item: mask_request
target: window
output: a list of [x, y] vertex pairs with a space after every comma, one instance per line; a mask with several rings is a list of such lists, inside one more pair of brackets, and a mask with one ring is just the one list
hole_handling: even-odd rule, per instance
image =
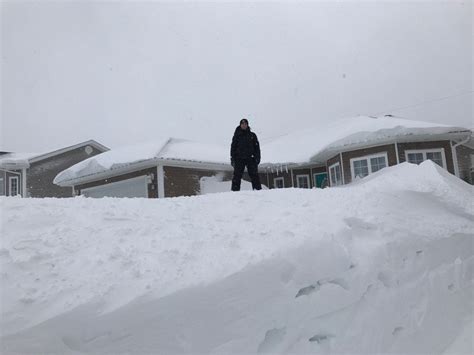
[[9, 195], [12, 196], [17, 196], [19, 193], [19, 179], [16, 175], [15, 177], [9, 177]]
[[445, 149], [441, 148], [439, 149], [417, 150], [405, 151], [406, 159], [409, 163], [418, 164], [426, 160], [431, 160], [440, 166], [444, 168], [446, 167], [444, 151]]
[[282, 177], [276, 177], [278, 178], [274, 178], [274, 187], [277, 188], [284, 188], [284, 178]]
[[386, 151], [383, 153], [374, 155], [351, 159], [352, 175], [353, 180], [357, 178], [362, 178], [368, 175], [376, 172], [386, 167], [387, 167], [387, 162], [388, 160]]
[[353, 163], [354, 178], [355, 177], [359, 177], [361, 178], [366, 176], [369, 175], [369, 171], [367, 158], [362, 160], [355, 160]]
[[297, 175], [297, 187], [300, 188], [309, 188], [309, 175]]
[[407, 153], [407, 161], [414, 164], [419, 164], [424, 161], [424, 158], [422, 153]]
[[340, 164], [341, 163], [337, 162], [329, 167], [330, 174], [330, 178], [331, 186], [337, 186], [342, 184], [342, 178]]
[[4, 178], [0, 178], [0, 196], [4, 196], [5, 194], [5, 189]]
[[433, 161], [434, 162], [440, 166], [443, 167], [443, 161], [441, 152], [427, 152], [426, 154], [426, 158]]
[[386, 157], [376, 157], [370, 159], [371, 168], [371, 172], [373, 173], [386, 167], [387, 165], [386, 161]]

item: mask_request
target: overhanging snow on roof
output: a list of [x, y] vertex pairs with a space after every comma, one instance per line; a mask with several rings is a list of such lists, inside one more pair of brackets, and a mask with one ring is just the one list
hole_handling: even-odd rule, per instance
[[168, 166], [179, 166], [184, 167], [229, 170], [228, 148], [219, 145], [196, 142], [181, 139], [169, 138], [157, 138], [155, 141], [147, 142], [119, 148], [100, 154], [85, 160], [65, 170], [57, 175], [54, 180], [54, 183], [61, 186], [73, 186], [78, 184], [101, 179], [116, 175], [121, 174], [162, 164]]
[[77, 144], [45, 153], [7, 153], [0, 155], [0, 169], [17, 169], [28, 168], [31, 164], [56, 156], [73, 150], [81, 147], [90, 145], [101, 151], [106, 151], [110, 149], [102, 145], [94, 140], [89, 140]]
[[337, 152], [398, 141], [420, 141], [461, 138], [470, 135], [471, 131], [465, 128], [420, 121], [415, 121], [386, 116], [380, 117], [359, 116], [335, 121], [325, 126], [314, 127], [290, 133], [262, 145], [262, 162], [267, 166], [284, 164], [297, 165], [312, 163], [319, 163], [324, 164], [331, 154], [337, 154]]
[[38, 155], [38, 153], [9, 153], [0, 155], [0, 169], [7, 170], [15, 170], [19, 169], [28, 168], [30, 164], [29, 159]]

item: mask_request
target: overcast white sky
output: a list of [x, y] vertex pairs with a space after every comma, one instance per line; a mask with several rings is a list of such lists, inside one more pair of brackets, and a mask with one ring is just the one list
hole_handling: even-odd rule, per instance
[[[47, 1], [33, 2], [5, 1], [1, 2], [1, 101], [0, 150], [40, 152], [73, 144], [92, 138], [110, 147], [152, 139], [157, 136], [171, 136], [228, 143], [240, 118], [246, 116], [261, 140], [287, 131], [359, 114], [391, 113], [407, 118], [473, 127], [473, 62], [473, 1], [450, 1], [337, 2], [221, 3], [130, 1], [103, 2], [95, 1]], [[430, 102], [409, 109], [392, 110], [426, 101]], [[435, 102], [431, 100], [454, 95], [459, 96]]]

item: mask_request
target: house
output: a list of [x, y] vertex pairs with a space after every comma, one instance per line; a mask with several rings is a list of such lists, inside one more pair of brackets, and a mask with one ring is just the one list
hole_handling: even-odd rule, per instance
[[44, 154], [32, 153], [22, 153], [0, 152], [0, 195], [13, 196], [20, 195], [24, 197], [69, 197], [73, 196], [73, 192], [71, 188], [59, 187], [53, 183], [53, 179], [58, 173], [83, 160], [92, 156], [99, 154], [108, 150], [108, 148], [93, 140], [89, 140], [78, 144], [53, 151]]
[[195, 195], [201, 193], [201, 185], [205, 178], [218, 176], [222, 180], [230, 180], [232, 176], [232, 169], [229, 163], [229, 148], [214, 144], [207, 144], [173, 138], [158, 138], [153, 141], [114, 149], [82, 161], [57, 175], [54, 182], [60, 186], [74, 189], [76, 195], [83, 195], [87, 197], [139, 197], [158, 198]]
[[262, 144], [263, 163], [260, 170], [263, 174], [262, 181], [266, 180], [269, 188], [295, 187], [306, 188], [343, 185], [375, 172], [385, 167], [404, 162], [419, 163], [429, 158], [453, 174], [468, 182], [473, 183], [471, 174], [472, 168], [473, 144], [472, 131], [465, 128], [426, 122], [408, 120], [391, 116], [376, 117], [359, 116], [333, 122], [323, 127], [316, 127], [294, 132]]
[[[323, 127], [312, 128], [290, 133], [272, 140], [261, 142], [262, 160], [259, 171], [262, 184], [269, 188], [282, 188], [286, 187], [309, 188], [342, 185], [371, 174], [385, 167], [404, 162], [419, 163], [429, 158], [453, 174], [471, 183], [473, 147], [472, 133], [469, 129], [426, 122], [415, 121], [389, 116], [377, 117], [359, 116], [336, 121]], [[197, 195], [203, 192], [203, 183], [219, 177], [220, 181], [229, 181], [232, 177], [232, 169], [229, 163], [229, 147], [215, 144], [206, 144], [172, 138], [162, 138], [151, 142], [115, 149], [82, 161], [57, 175], [54, 182], [60, 186], [74, 189], [76, 195], [95, 197], [146, 197], [155, 198]]]

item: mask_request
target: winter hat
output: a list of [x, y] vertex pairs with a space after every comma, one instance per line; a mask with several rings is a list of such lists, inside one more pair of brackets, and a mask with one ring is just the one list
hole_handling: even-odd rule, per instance
[[244, 118], [242, 120], [241, 118], [240, 124], [244, 123], [245, 122], [248, 126], [248, 120]]

